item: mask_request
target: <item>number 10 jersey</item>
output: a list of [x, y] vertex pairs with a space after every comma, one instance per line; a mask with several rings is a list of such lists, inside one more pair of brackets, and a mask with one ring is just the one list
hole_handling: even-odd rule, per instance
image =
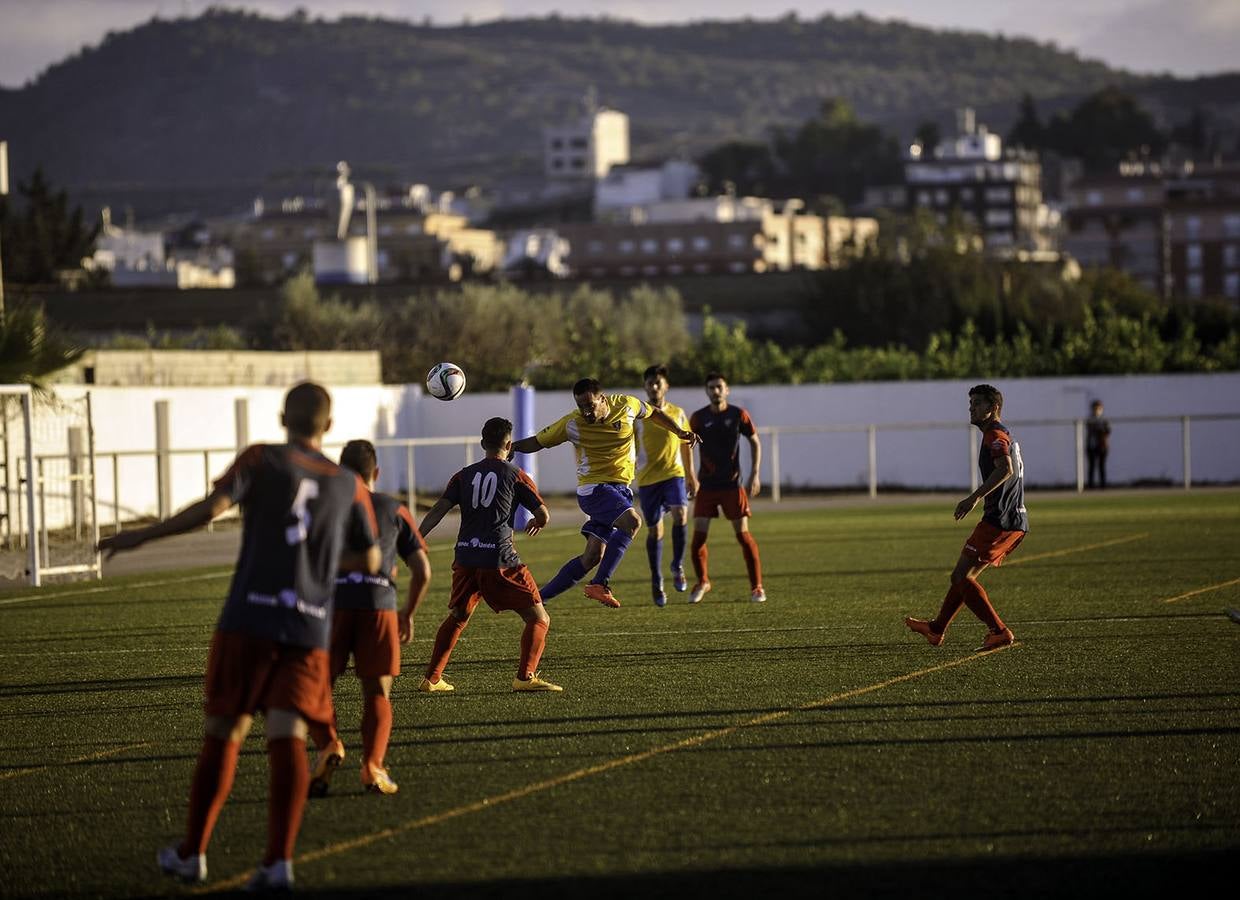
[[534, 483], [527, 474], [508, 462], [489, 458], [464, 468], [454, 475], [445, 489], [443, 497], [461, 508], [461, 520], [455, 558], [460, 566], [475, 568], [505, 568], [522, 565], [513, 543], [513, 521], [518, 504], [533, 512], [544, 504]]

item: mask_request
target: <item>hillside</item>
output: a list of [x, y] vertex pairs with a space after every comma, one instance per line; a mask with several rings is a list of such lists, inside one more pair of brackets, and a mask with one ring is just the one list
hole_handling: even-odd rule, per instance
[[876, 22], [865, 17], [716, 22], [654, 27], [612, 20], [526, 19], [456, 27], [432, 27], [367, 18], [326, 21], [297, 17], [276, 20], [244, 12], [213, 10], [193, 19], [153, 20], [74, 55], [18, 91], [0, 91], [0, 118], [17, 178], [41, 163], [53, 179], [85, 196], [154, 192], [173, 185], [221, 198], [248, 198], [260, 184], [303, 182], [345, 157], [367, 178], [431, 179], [441, 185], [536, 167], [541, 126], [575, 113], [590, 87], [602, 102], [631, 114], [635, 158], [701, 150], [730, 137], [759, 137], [772, 125], [795, 123], [809, 115], [825, 96], [842, 96], [864, 117], [904, 131], [926, 116], [948, 121], [951, 109], [966, 102], [1001, 116], [1027, 90], [1040, 99], [1074, 97], [1109, 83], [1137, 87], [1154, 83], [1033, 41]]

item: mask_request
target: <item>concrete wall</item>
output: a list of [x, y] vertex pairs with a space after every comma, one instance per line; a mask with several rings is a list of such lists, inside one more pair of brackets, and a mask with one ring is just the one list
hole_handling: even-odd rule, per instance
[[[999, 380], [1006, 399], [1005, 418], [1019, 441], [1031, 487], [1075, 484], [1075, 438], [1072, 424], [1030, 424], [1032, 420], [1070, 420], [1087, 415], [1089, 400], [1100, 397], [1113, 424], [1109, 479], [1117, 483], [1147, 480], [1178, 482], [1183, 472], [1181, 424], [1125, 422], [1128, 417], [1232, 414], [1236, 419], [1192, 424], [1192, 473], [1195, 481], [1240, 482], [1240, 372], [1215, 375], [1134, 376]], [[975, 464], [967, 421], [967, 381], [787, 386], [733, 386], [732, 402], [748, 409], [759, 427], [877, 424], [877, 472], [880, 486], [967, 488]], [[113, 520], [111, 452], [155, 449], [155, 401], [168, 401], [170, 448], [214, 450], [204, 462], [202, 453], [172, 456], [171, 504], [175, 508], [202, 497], [209, 477], [217, 477], [232, 459], [237, 441], [236, 400], [246, 400], [249, 441], [280, 441], [279, 417], [283, 388], [118, 388], [92, 387], [101, 522]], [[509, 394], [468, 394], [448, 404], [428, 398], [419, 386], [348, 386], [334, 388], [334, 425], [326, 440], [337, 447], [350, 438], [471, 437], [468, 445], [419, 448], [416, 453], [416, 483], [422, 492], [438, 491], [454, 471], [478, 454], [476, 436], [486, 417], [513, 414]], [[865, 488], [868, 481], [867, 437], [862, 433], [784, 434], [779, 440], [784, 488]], [[120, 459], [122, 519], [156, 512], [156, 461], [145, 457]], [[571, 450], [565, 445], [538, 453], [538, 482], [547, 493], [568, 493], [575, 487]], [[381, 489], [398, 490], [406, 485], [405, 451], [381, 451]], [[566, 391], [539, 393], [534, 418], [541, 427], [573, 408]], [[706, 403], [704, 393], [696, 388], [674, 388], [669, 398], [690, 412]], [[763, 474], [769, 484], [773, 438], [765, 435]], [[889, 430], [890, 426], [935, 424], [950, 427]], [[80, 396], [85, 387], [60, 387], [63, 396]]]

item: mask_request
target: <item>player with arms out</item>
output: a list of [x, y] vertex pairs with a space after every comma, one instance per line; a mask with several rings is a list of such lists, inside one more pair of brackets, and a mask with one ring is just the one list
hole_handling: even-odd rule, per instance
[[213, 828], [232, 787], [241, 746], [257, 710], [265, 713], [270, 776], [267, 849], [248, 886], [253, 889], [288, 889], [293, 883], [292, 856], [307, 797], [310, 775], [305, 748], [308, 722], [327, 726], [333, 719], [328, 649], [336, 572], [343, 566], [375, 574], [381, 565], [376, 523], [369, 495], [361, 479], [321, 455], [322, 436], [330, 427], [331, 398], [322, 386], [304, 382], [287, 393], [281, 418], [289, 439], [282, 445], [253, 445], [240, 454], [206, 497], [166, 520], [139, 530], [121, 532], [99, 543], [109, 555], [155, 539], [195, 529], [240, 503], [243, 511], [242, 546], [231, 585], [210, 646], [205, 683], [205, 736], [191, 785], [187, 831], [182, 843], [161, 849], [156, 858], [163, 872], [194, 883], [206, 880], [206, 851]]
[[[694, 504], [694, 531], [691, 548], [691, 556], [697, 580], [690, 594], [689, 603], [699, 603], [712, 588], [707, 567], [708, 554], [706, 545], [711, 519], [718, 517], [720, 509], [731, 523], [745, 561], [751, 588], [750, 601], [758, 603], [767, 601], [762, 580], [759, 548], [749, 529], [750, 508], [749, 497], [759, 495], [761, 488], [760, 477], [761, 445], [753, 422], [745, 409], [728, 404], [730, 390], [726, 377], [713, 371], [706, 377], [705, 390], [710, 403], [690, 416], [690, 428], [701, 437], [699, 487]], [[747, 439], [751, 453], [751, 468], [747, 489], [740, 484], [739, 440], [742, 435]]]
[[[400, 674], [400, 645], [412, 640], [412, 616], [427, 593], [431, 572], [426, 546], [407, 507], [393, 497], [373, 491], [379, 475], [376, 450], [367, 439], [347, 442], [340, 456], [340, 465], [360, 475], [369, 490], [377, 521], [381, 563], [377, 575], [358, 570], [342, 573], [336, 580], [330, 652], [330, 670], [333, 688], [352, 656], [363, 694], [361, 782], [366, 790], [379, 794], [395, 794], [399, 789], [383, 765], [393, 723], [390, 693], [394, 677]], [[311, 734], [319, 751], [310, 781], [310, 796], [319, 798], [327, 793], [333, 773], [345, 757], [345, 748], [334, 728], [313, 728]], [[404, 560], [411, 575], [404, 609], [397, 616], [396, 559]]]
[[678, 426], [666, 413], [633, 396], [604, 394], [595, 378], [583, 378], [574, 385], [573, 394], [577, 409], [535, 434], [513, 443], [515, 453], [532, 453], [569, 441], [574, 445], [578, 482], [578, 505], [589, 518], [581, 530], [587, 541], [584, 554], [571, 560], [539, 591], [544, 601], [565, 592], [598, 565], [597, 573], [585, 589], [585, 596], [613, 609], [620, 606], [608, 584], [642, 523], [629, 486], [634, 479], [635, 445], [634, 421], [645, 418], [677, 435], [680, 440], [695, 443], [698, 437]]
[[[640, 418], [635, 422], [637, 450], [637, 482], [642, 513], [649, 527], [646, 544], [652, 579], [652, 593], [655, 606], [664, 607], [667, 601], [661, 571], [664, 532], [663, 519], [665, 512], [672, 516], [672, 558], [670, 566], [675, 590], [683, 593], [687, 588], [683, 560], [686, 543], [687, 503], [696, 494], [697, 480], [693, 468], [691, 447], [665, 428], [648, 428]], [[649, 405], [666, 413], [682, 430], [688, 430], [688, 419], [682, 409], [666, 400], [669, 384], [667, 366], [650, 366], [643, 375]]]
[[520, 559], [513, 544], [513, 521], [518, 503], [533, 514], [525, 532], [533, 537], [549, 523], [549, 513], [530, 477], [508, 461], [512, 450], [512, 422], [496, 417], [483, 424], [481, 443], [487, 457], [453, 475], [443, 495], [421, 521], [422, 534], [429, 534], [454, 505], [461, 509], [449, 605], [450, 611], [437, 632], [431, 659], [418, 690], [429, 693], [455, 690], [442, 676], [454, 647], [479, 602], [484, 600], [496, 613], [513, 609], [525, 623], [520, 644], [520, 659], [512, 691], [561, 691], [562, 687], [540, 678], [537, 669], [543, 652], [550, 621], [531, 573]]
[[983, 516], [965, 543], [951, 576], [951, 586], [935, 619], [927, 621], [911, 617], [904, 619], [907, 627], [926, 638], [933, 647], [941, 645], [948, 627], [961, 606], [966, 605], [989, 629], [978, 651], [994, 650], [1014, 643], [1012, 631], [1004, 625], [977, 578], [989, 565], [999, 566], [1020, 544], [1028, 530], [1028, 518], [1024, 502], [1023, 465], [1019, 447], [1001, 420], [1003, 398], [998, 388], [983, 383], [969, 390], [970, 423], [983, 433], [978, 463], [983, 483], [955, 507], [954, 518], [959, 521], [969, 515], [979, 501], [984, 500]]

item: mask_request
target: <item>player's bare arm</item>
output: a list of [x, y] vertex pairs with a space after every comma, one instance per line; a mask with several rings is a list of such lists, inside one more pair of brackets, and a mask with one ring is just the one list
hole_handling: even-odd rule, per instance
[[401, 643], [406, 644], [412, 641], [414, 632], [413, 621], [416, 612], [428, 593], [431, 575], [431, 569], [427, 552], [421, 549], [416, 549], [405, 558], [405, 562], [410, 572], [410, 581], [405, 605], [398, 614], [398, 632]]
[[969, 514], [979, 502], [1013, 476], [1014, 472], [1013, 464], [1010, 455], [1005, 455], [996, 460], [994, 469], [983, 484], [966, 498], [958, 503], [955, 509], [954, 518], [960, 520]]
[[692, 444], [687, 442], [681, 444], [680, 449], [681, 460], [685, 473], [686, 494], [688, 499], [692, 499], [696, 496], [699, 485], [694, 466]]
[[750, 497], [756, 497], [760, 494], [761, 488], [760, 476], [761, 448], [760, 441], [756, 433], [747, 437], [751, 452], [751, 461], [752, 467], [747, 489]]
[[109, 558], [119, 552], [136, 548], [149, 541], [194, 530], [205, 525], [225, 512], [233, 506], [232, 498], [225, 491], [215, 491], [207, 497], [188, 506], [167, 519], [144, 528], [124, 531], [100, 541], [97, 548]]
[[419, 526], [419, 530], [424, 538], [439, 524], [447, 513], [455, 504], [446, 498], [441, 497], [426, 515], [423, 519]]
[[526, 527], [525, 533], [530, 536], [534, 536], [549, 524], [550, 516], [548, 508], [544, 505], [540, 505], [532, 514], [532, 518]]
[[512, 453], [535, 453], [544, 448], [539, 443], [536, 436], [532, 435], [512, 443]]
[[690, 430], [682, 430], [677, 422], [660, 409], [652, 406], [649, 419], [655, 424], [677, 435], [680, 440], [686, 443], [690, 447], [700, 442], [700, 436]]

